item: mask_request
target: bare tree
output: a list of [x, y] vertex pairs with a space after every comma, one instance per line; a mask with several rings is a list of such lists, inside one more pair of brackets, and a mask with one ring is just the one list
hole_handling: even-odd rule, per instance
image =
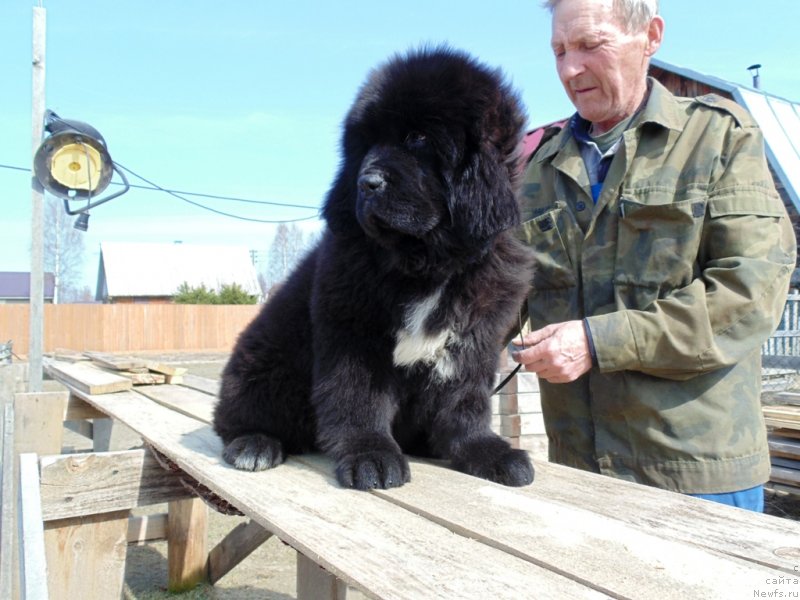
[[44, 215], [44, 264], [45, 270], [54, 274], [55, 280], [55, 303], [74, 301], [81, 295], [82, 287], [80, 280], [84, 261], [84, 241], [82, 232], [73, 228], [75, 217], [66, 214], [59, 199], [51, 197], [46, 197]]
[[270, 288], [282, 282], [305, 252], [304, 235], [301, 229], [294, 223], [289, 226], [282, 222], [278, 227], [269, 250], [266, 278]]

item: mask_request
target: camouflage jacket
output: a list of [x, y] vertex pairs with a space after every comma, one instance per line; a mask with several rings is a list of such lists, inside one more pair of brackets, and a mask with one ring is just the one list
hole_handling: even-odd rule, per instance
[[551, 461], [681, 492], [714, 493], [745, 489], [767, 481], [770, 468], [765, 426], [760, 405], [760, 347], [778, 324], [795, 260], [795, 238], [784, 207], [774, 187], [765, 159], [762, 134], [752, 118], [733, 102], [711, 95], [692, 99], [675, 97], [655, 80], [650, 80], [651, 92], [645, 108], [626, 131], [595, 207], [581, 156], [568, 126], [544, 144], [529, 163], [521, 190], [522, 237], [536, 252], [539, 261], [527, 307], [532, 329], [551, 323], [586, 318], [596, 350], [597, 366], [572, 384], [540, 384]]

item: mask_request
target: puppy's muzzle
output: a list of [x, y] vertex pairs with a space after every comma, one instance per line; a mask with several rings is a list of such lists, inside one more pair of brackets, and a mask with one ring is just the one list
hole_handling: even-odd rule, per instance
[[371, 200], [381, 196], [386, 189], [387, 185], [386, 179], [383, 173], [377, 170], [369, 170], [360, 175], [358, 179], [358, 186], [359, 194], [366, 200]]

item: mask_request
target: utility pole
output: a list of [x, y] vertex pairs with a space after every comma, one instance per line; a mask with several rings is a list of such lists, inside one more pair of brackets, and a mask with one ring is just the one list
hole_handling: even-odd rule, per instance
[[[28, 392], [38, 392], [42, 390], [43, 372], [42, 364], [44, 328], [44, 284], [43, 199], [44, 191], [35, 174], [32, 178], [32, 240], [30, 286], [29, 339], [29, 369]], [[46, 11], [41, 5], [33, 8], [32, 79], [32, 158], [40, 144], [42, 139], [45, 106], [45, 53]]]

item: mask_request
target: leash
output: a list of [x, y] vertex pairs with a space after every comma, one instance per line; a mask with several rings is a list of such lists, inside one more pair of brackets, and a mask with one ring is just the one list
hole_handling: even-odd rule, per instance
[[491, 395], [495, 395], [507, 385], [518, 372], [522, 365], [517, 363], [517, 366], [507, 375], [505, 379], [496, 386]]
[[[491, 395], [495, 395], [507, 385], [519, 371], [523, 365], [519, 362], [516, 367], [496, 386]], [[519, 336], [523, 341], [521, 346], [523, 350], [525, 349], [524, 338], [522, 332], [523, 327], [521, 314], [519, 311], [518, 314]]]

